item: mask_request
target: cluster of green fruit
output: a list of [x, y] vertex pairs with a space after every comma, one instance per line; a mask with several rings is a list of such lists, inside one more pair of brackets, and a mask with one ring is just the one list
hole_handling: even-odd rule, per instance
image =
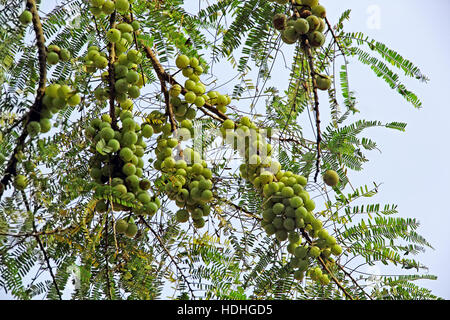
[[27, 187], [28, 183], [26, 176], [22, 175], [16, 175], [14, 178], [14, 186], [19, 190], [23, 190]]
[[[151, 126], [145, 123], [140, 125], [134, 121], [131, 111], [123, 110], [120, 114], [121, 126], [120, 130], [114, 130], [111, 126], [111, 117], [105, 113], [101, 119], [97, 118], [91, 120], [90, 124], [86, 129], [86, 136], [92, 139], [93, 145], [90, 150], [94, 153], [89, 162], [90, 166], [90, 175], [95, 181], [101, 184], [110, 184], [113, 190], [117, 191], [120, 198], [130, 203], [136, 203], [136, 199], [139, 205], [133, 208], [119, 203], [114, 203], [112, 209], [116, 211], [132, 210], [135, 214], [145, 214], [154, 215], [160, 206], [159, 200], [147, 193], [151, 186], [150, 181], [143, 178], [143, 172], [144, 162], [142, 158], [144, 156], [146, 145], [144, 138], [150, 138], [153, 134], [153, 130]], [[109, 204], [105, 201], [98, 201], [96, 208], [97, 212], [105, 212]], [[116, 111], [120, 111], [119, 107]]]
[[296, 2], [300, 17], [293, 17], [289, 18], [284, 14], [276, 14], [273, 18], [273, 24], [275, 28], [281, 32], [282, 41], [288, 44], [292, 44], [300, 40], [308, 39], [310, 45], [315, 48], [320, 47], [325, 43], [325, 36], [323, 33], [326, 27], [324, 19], [326, 15], [326, 9], [321, 5], [319, 5], [318, 0], [297, 0]]
[[[231, 103], [231, 98], [226, 95], [222, 95], [216, 91], [211, 91], [206, 94], [206, 90], [205, 85], [201, 82], [199, 77], [204, 71], [198, 59], [194, 57], [189, 58], [187, 55], [179, 55], [175, 62], [177, 67], [182, 70], [182, 74], [187, 78], [184, 85], [186, 92], [183, 99], [189, 104], [194, 104], [198, 107], [202, 107], [206, 102], [217, 106], [218, 110], [224, 113], [227, 111], [226, 106]], [[182, 90], [180, 85], [175, 84], [169, 91], [170, 97], [176, 98], [181, 94]]]
[[115, 229], [118, 234], [123, 234], [129, 238], [134, 238], [137, 233], [138, 229], [137, 225], [132, 217], [130, 217], [128, 221], [124, 219], [120, 219], [116, 221], [115, 225]]
[[323, 178], [324, 182], [329, 186], [334, 187], [337, 185], [338, 185], [339, 181], [340, 181], [339, 176], [337, 172], [333, 170], [328, 170], [324, 173]]
[[[163, 132], [158, 138], [156, 150], [157, 158], [154, 164], [155, 169], [160, 170], [163, 174], [162, 179], [165, 184], [165, 192], [171, 200], [174, 200], [176, 204], [180, 209], [176, 214], [176, 220], [181, 223], [187, 222], [191, 216], [195, 228], [202, 228], [205, 224], [204, 217], [210, 214], [211, 209], [208, 204], [213, 198], [212, 187], [213, 187], [211, 170], [207, 168], [207, 162], [202, 160], [200, 154], [190, 148], [186, 148], [181, 152], [182, 156], [177, 160], [173, 157], [173, 149], [179, 145], [179, 140], [174, 138]], [[191, 120], [182, 120], [186, 122]]]
[[113, 13], [116, 10], [121, 13], [126, 13], [130, 8], [130, 4], [134, 3], [134, 0], [114, 0], [116, 1], [110, 0], [89, 0], [91, 6], [90, 9], [93, 15], [97, 17], [101, 16], [102, 14], [109, 15]]
[[116, 54], [119, 55], [124, 52], [133, 44], [134, 38], [134, 33], [139, 32], [140, 28], [140, 23], [135, 20], [130, 24], [124, 22], [120, 23], [116, 26], [110, 29], [106, 34], [106, 38], [110, 43], [114, 43], [115, 45]]
[[[143, 86], [144, 82], [142, 75], [137, 72], [138, 66], [142, 58], [142, 54], [136, 50], [132, 49], [125, 53], [120, 54], [117, 61], [113, 64], [114, 69], [115, 81], [114, 85], [116, 101], [120, 103], [122, 108], [128, 110], [132, 110], [132, 101], [128, 98], [135, 99], [141, 95], [140, 90]], [[91, 57], [95, 60], [89, 60], [88, 65], [86, 70], [89, 72], [95, 72], [96, 67], [102, 69], [108, 65], [108, 59], [97, 51], [97, 47], [91, 46], [89, 49], [87, 57]], [[106, 71], [101, 74], [106, 88], [100, 86], [93, 92], [96, 98], [101, 101], [109, 98], [109, 73]]]
[[47, 56], [47, 62], [51, 65], [55, 65], [60, 62], [58, 61], [63, 61], [65, 62], [70, 60], [71, 56], [70, 52], [66, 49], [61, 49], [59, 46], [55, 45], [50, 45], [49, 47], [48, 45]]
[[52, 84], [45, 88], [45, 93], [42, 101], [43, 107], [39, 117], [39, 121], [30, 121], [26, 127], [28, 134], [32, 137], [36, 136], [40, 133], [45, 133], [49, 132], [52, 126], [50, 120], [54, 114], [65, 108], [67, 105], [72, 106], [78, 105], [81, 101], [80, 95], [73, 90], [70, 86], [63, 84], [64, 85], [56, 84]]
[[[290, 265], [294, 271], [294, 277], [299, 280], [303, 279], [305, 272], [311, 269], [313, 259], [320, 257], [330, 261], [330, 254], [338, 255], [342, 254], [342, 248], [336, 243], [336, 239], [328, 234], [320, 220], [314, 217], [312, 212], [316, 207], [308, 192], [304, 189], [307, 183], [307, 178], [288, 171], [282, 171], [280, 163], [271, 159], [272, 146], [266, 142], [256, 125], [248, 117], [243, 117], [237, 124], [230, 120], [226, 120], [222, 125], [221, 131], [226, 134], [227, 142], [231, 143], [244, 159], [244, 163], [240, 167], [240, 173], [243, 178], [251, 182], [263, 197], [262, 227], [269, 236], [275, 236], [278, 241], [283, 242], [288, 240], [287, 251], [293, 255]], [[329, 280], [328, 276], [314, 270], [309, 273], [311, 278], [323, 284], [327, 284]], [[308, 234], [313, 241], [309, 246], [306, 241], [302, 246], [302, 233]]]
[[24, 25], [28, 25], [32, 20], [32, 13], [28, 10], [24, 10], [19, 17], [19, 19], [20, 23]]

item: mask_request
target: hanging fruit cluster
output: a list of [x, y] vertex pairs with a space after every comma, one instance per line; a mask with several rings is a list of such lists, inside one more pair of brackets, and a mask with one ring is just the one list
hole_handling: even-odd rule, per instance
[[[160, 200], [149, 192], [152, 183], [143, 176], [144, 162], [143, 158], [147, 145], [144, 140], [152, 137], [154, 133], [153, 126], [146, 122], [140, 124], [135, 120], [132, 112], [133, 108], [133, 99], [139, 98], [141, 89], [144, 84], [144, 78], [138, 71], [138, 66], [142, 61], [142, 54], [131, 47], [134, 37], [133, 33], [139, 30], [140, 24], [136, 21], [131, 24], [121, 22], [108, 30], [105, 37], [110, 44], [114, 44], [114, 53], [101, 51], [98, 46], [90, 46], [84, 59], [86, 73], [92, 73], [101, 72], [102, 83], [94, 90], [94, 95], [99, 103], [113, 98], [115, 104], [113, 116], [117, 118], [114, 122], [110, 114], [104, 114], [99, 118], [92, 119], [89, 126], [85, 130], [86, 136], [90, 139], [92, 156], [89, 161], [90, 169], [90, 175], [97, 183], [110, 186], [113, 194], [112, 201], [101, 200], [96, 203], [96, 211], [100, 213], [105, 212], [110, 208], [114, 211], [125, 211], [139, 215], [148, 215], [153, 216], [161, 206]], [[128, 221], [117, 220], [116, 227], [117, 233], [124, 233], [131, 238], [137, 233], [137, 227], [130, 217]], [[110, 8], [108, 1], [91, 1], [92, 10], [101, 9], [103, 13]], [[117, 0], [115, 4], [116, 8], [120, 4]]]
[[116, 10], [121, 13], [126, 13], [130, 8], [130, 4], [134, 3], [134, 0], [114, 0], [116, 1], [110, 0], [90, 0], [89, 2], [91, 6], [90, 9], [93, 15], [97, 17], [101, 16], [102, 14], [109, 15], [113, 13]]
[[[309, 45], [313, 48], [321, 48], [325, 42], [325, 37], [324, 32], [326, 28], [325, 18], [326, 16], [326, 10], [324, 6], [320, 5], [318, 0], [296, 0], [294, 5], [297, 14], [294, 14], [291, 18], [284, 14], [276, 14], [273, 18], [273, 24], [274, 28], [280, 31], [282, 41], [288, 44], [293, 44], [300, 40], [303, 45], [307, 39]], [[326, 75], [318, 74], [314, 76], [316, 87], [321, 90], [328, 90], [332, 84], [331, 78]], [[289, 1], [275, 1], [281, 4], [285, 4]]]
[[71, 56], [70, 52], [66, 49], [61, 49], [59, 46], [55, 45], [51, 45], [48, 47], [47, 54], [47, 62], [51, 65], [55, 65], [61, 61], [65, 62], [70, 60]]
[[[154, 164], [155, 169], [159, 170], [163, 173], [162, 178], [165, 184], [165, 192], [171, 200], [174, 200], [179, 209], [176, 214], [177, 222], [188, 222], [191, 217], [195, 228], [202, 228], [205, 224], [204, 218], [210, 214], [211, 208], [208, 203], [213, 199], [213, 192], [212, 173], [199, 153], [189, 148], [178, 150], [176, 158], [173, 156], [175, 148], [179, 148], [179, 143], [190, 139], [194, 134], [192, 121], [196, 116], [196, 111], [194, 106], [201, 107], [208, 103], [220, 106], [221, 112], [226, 112], [226, 107], [231, 101], [230, 97], [220, 94], [216, 91], [212, 91], [205, 94], [206, 90], [205, 85], [201, 82], [199, 76], [204, 72], [198, 59], [184, 55], [179, 55], [176, 59], [176, 65], [187, 79], [185, 83], [185, 92], [179, 84], [175, 84], [169, 89], [170, 103], [173, 108], [175, 118], [179, 123], [176, 131], [172, 133], [172, 128], [169, 123], [154, 124], [155, 132], [163, 132], [158, 138], [156, 152], [157, 158]], [[156, 111], [153, 117], [157, 117]], [[183, 92], [184, 97], [180, 97]]]
[[[226, 119], [222, 125], [221, 130], [228, 143], [244, 158], [244, 162], [240, 167], [240, 173], [242, 177], [252, 183], [255, 188], [260, 192], [263, 199], [263, 208], [261, 225], [269, 236], [274, 236], [280, 243], [288, 240], [287, 251], [293, 255], [289, 265], [295, 270], [294, 277], [300, 281], [308, 270], [311, 278], [326, 285], [329, 281], [328, 275], [322, 273], [321, 268], [312, 269], [313, 261], [319, 257], [330, 260], [331, 254], [338, 255], [342, 253], [342, 248], [336, 243], [336, 239], [328, 234], [320, 220], [314, 217], [315, 204], [308, 192], [304, 189], [307, 183], [307, 178], [288, 171], [281, 170], [281, 164], [271, 158], [272, 146], [268, 144], [260, 129], [247, 117], [242, 117], [238, 124]], [[302, 234], [308, 234], [311, 242], [303, 242]]]

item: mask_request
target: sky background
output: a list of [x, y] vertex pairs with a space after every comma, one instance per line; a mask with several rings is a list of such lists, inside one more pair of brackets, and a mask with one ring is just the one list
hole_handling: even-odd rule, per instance
[[[448, 122], [450, 118], [450, 104], [447, 94], [449, 90], [450, 58], [450, 22], [447, 16], [450, 11], [450, 0], [431, 0], [426, 2], [415, 0], [384, 0], [376, 1], [354, 0], [322, 0], [321, 2], [327, 9], [329, 20], [333, 25], [344, 10], [352, 8], [351, 20], [346, 22], [346, 31], [360, 31], [386, 45], [414, 63], [431, 81], [426, 84], [402, 78], [407, 87], [418, 95], [423, 103], [422, 109], [417, 110], [394, 91], [390, 89], [382, 79], [377, 78], [369, 68], [354, 60], [350, 60], [349, 72], [351, 90], [355, 92], [358, 102], [357, 108], [362, 112], [353, 119], [379, 120], [385, 123], [395, 121], [408, 123], [405, 133], [382, 128], [367, 130], [364, 135], [376, 141], [381, 152], [375, 151], [366, 154], [371, 162], [365, 164], [363, 172], [350, 172], [349, 176], [354, 186], [369, 185], [375, 182], [383, 184], [378, 195], [371, 199], [369, 203], [398, 204], [399, 216], [417, 219], [422, 223], [418, 231], [432, 244], [435, 250], [430, 250], [416, 257], [429, 268], [429, 273], [439, 276], [437, 281], [424, 281], [419, 283], [431, 290], [437, 295], [450, 300], [450, 276], [448, 269], [450, 262], [450, 243], [447, 229], [450, 225], [448, 202], [450, 195], [450, 171], [448, 163], [450, 155], [448, 137]], [[289, 72], [273, 72], [271, 83], [282, 89], [286, 88]], [[323, 128], [328, 125], [329, 121], [327, 98], [321, 100]], [[62, 1], [52, 0], [45, 0], [41, 10], [47, 12]], [[192, 12], [200, 6], [198, 0], [188, 0], [185, 7]], [[218, 69], [214, 71], [226, 78], [228, 68]], [[383, 268], [377, 270], [365, 270], [384, 273], [399, 269]], [[283, 64], [280, 58], [274, 70], [282, 70]], [[283, 49], [288, 53], [293, 48], [285, 45]], [[0, 291], [0, 298], [9, 298], [4, 293]]]

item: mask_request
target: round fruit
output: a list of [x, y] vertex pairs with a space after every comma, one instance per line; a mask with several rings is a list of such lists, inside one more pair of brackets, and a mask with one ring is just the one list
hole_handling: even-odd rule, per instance
[[125, 232], [125, 235], [129, 238], [134, 238], [137, 233], [138, 229], [136, 224], [134, 223], [129, 223], [127, 228]]
[[333, 187], [337, 185], [339, 182], [339, 176], [336, 171], [332, 170], [327, 170], [324, 175], [323, 178], [324, 182], [329, 186]]
[[117, 10], [118, 11], [122, 13], [128, 11], [130, 6], [130, 5], [128, 0], [116, 0], [116, 2], [115, 6]]
[[275, 29], [280, 30], [284, 30], [286, 26], [286, 23], [287, 19], [286, 15], [282, 14], [276, 14], [273, 18], [273, 24]]
[[120, 234], [124, 234], [126, 231], [128, 227], [128, 223], [123, 219], [120, 219], [116, 221], [115, 228], [116, 232]]
[[190, 62], [190, 58], [185, 55], [179, 55], [176, 59], [175, 64], [176, 62], [176, 65], [179, 69], [183, 69], [188, 67]]
[[337, 244], [336, 244], [332, 246], [331, 249], [332, 254], [336, 256], [341, 255], [343, 250], [342, 251], [342, 247]]
[[312, 8], [313, 7], [318, 5], [319, 1], [320, 0], [302, 0], [302, 4], [308, 6]]
[[182, 223], [186, 222], [188, 221], [190, 216], [188, 211], [186, 210], [178, 210], [176, 214], [176, 221]]
[[32, 19], [32, 13], [30, 11], [26, 10], [25, 11], [24, 10], [20, 16], [19, 15], [19, 20], [22, 24], [26, 25], [30, 23], [31, 23]]
[[310, 32], [317, 31], [320, 26], [320, 19], [316, 16], [312, 15], [306, 18], [307, 23], [308, 21], [309, 26], [309, 30]]
[[326, 16], [326, 10], [324, 6], [320, 5], [313, 6], [311, 12], [316, 16], [321, 18], [325, 18]]
[[14, 180], [14, 184], [16, 188], [20, 190], [24, 190], [26, 188], [27, 184], [27, 180], [25, 176], [23, 175], [17, 175]]
[[321, 47], [325, 42], [325, 35], [318, 31], [314, 31], [313, 33], [309, 34], [308, 38], [312, 47]]
[[54, 65], [58, 63], [59, 61], [59, 55], [55, 52], [49, 52], [47, 56], [47, 60], [50, 65]]
[[118, 29], [112, 28], [106, 33], [106, 38], [109, 42], [114, 43], [118, 42], [121, 38], [121, 33]]
[[30, 136], [33, 137], [37, 135], [41, 132], [41, 126], [39, 122], [35, 121], [31, 121], [27, 126], [27, 131]]
[[308, 22], [306, 19], [300, 18], [296, 20], [293, 25], [297, 33], [302, 35], [308, 33], [310, 27]]
[[323, 75], [318, 75], [315, 77], [317, 88], [321, 90], [327, 90], [331, 87], [332, 83], [331, 78], [327, 76]]

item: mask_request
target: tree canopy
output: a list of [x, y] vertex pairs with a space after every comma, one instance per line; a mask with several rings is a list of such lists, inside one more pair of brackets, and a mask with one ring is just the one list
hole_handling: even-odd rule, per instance
[[[417, 279], [436, 280], [414, 256], [433, 246], [419, 233], [419, 220], [399, 217], [397, 205], [376, 203], [371, 198], [383, 190], [377, 181], [360, 186], [351, 184], [351, 173], [362, 172], [371, 152], [380, 148], [366, 133], [368, 129], [405, 131], [406, 123], [356, 119], [358, 98], [350, 85], [349, 60], [361, 63], [405, 99], [405, 104], [421, 109], [421, 99], [404, 85], [404, 79], [429, 80], [419, 68], [396, 51], [362, 33], [344, 31], [352, 10], [344, 10], [337, 21], [330, 21], [325, 7], [316, 0], [243, 0], [200, 1], [190, 8], [181, 0], [66, 0], [45, 14], [39, 1], [0, 0], [0, 183], [0, 287], [15, 298], [82, 299], [328, 299], [370, 300], [385, 299], [438, 299], [431, 291], [416, 284]], [[360, 271], [363, 267], [379, 264], [397, 266], [398, 275], [374, 275]], [[272, 82], [275, 73], [284, 72], [289, 79], [287, 88]]]

